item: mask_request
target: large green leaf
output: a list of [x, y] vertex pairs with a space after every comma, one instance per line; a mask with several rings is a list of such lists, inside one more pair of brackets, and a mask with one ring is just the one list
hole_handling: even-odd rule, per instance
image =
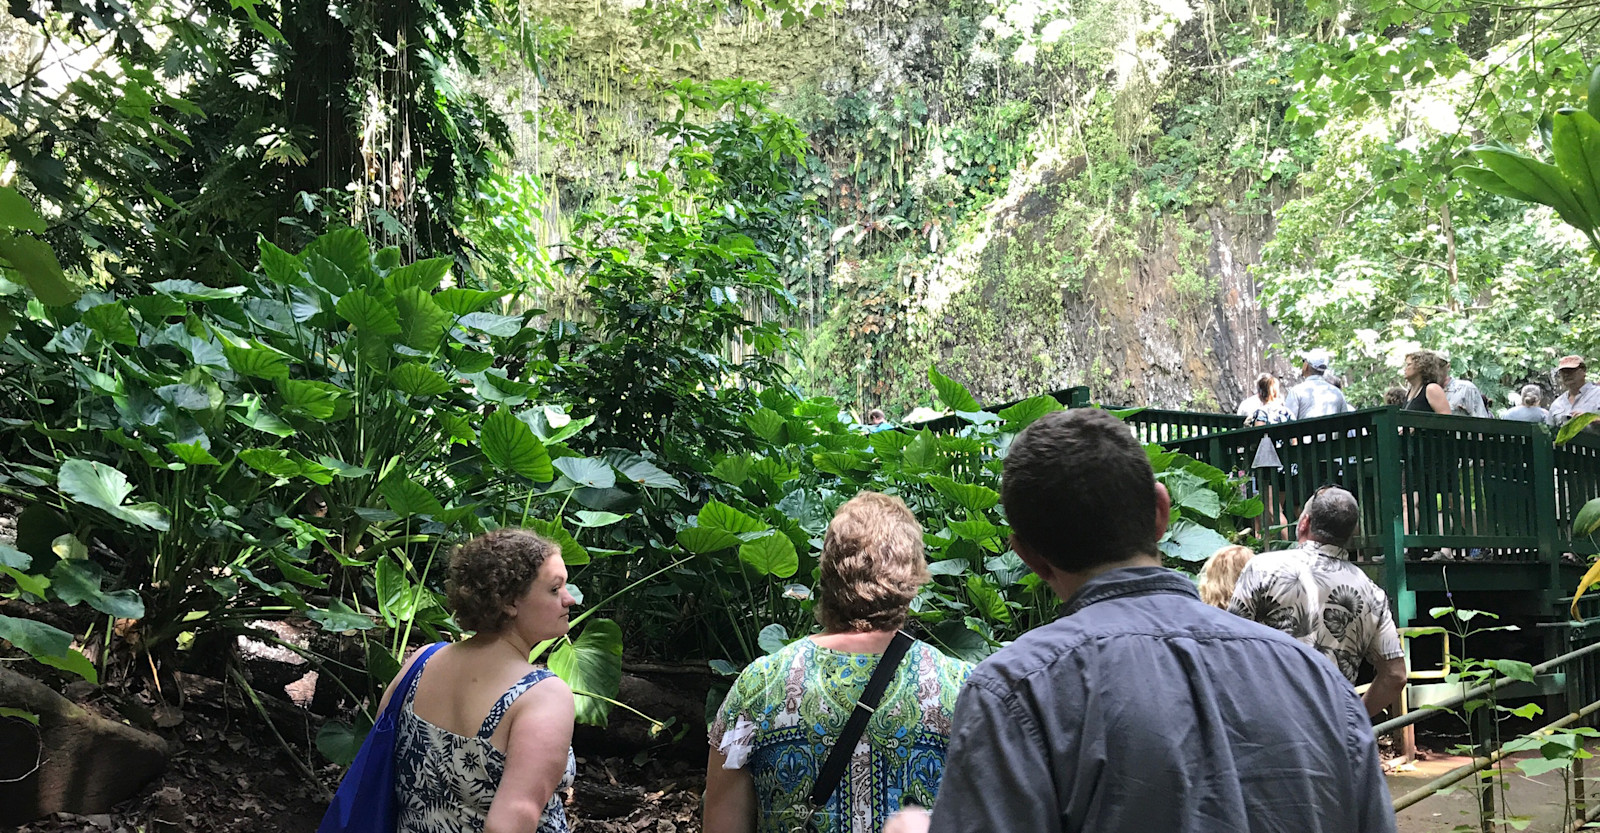
[[565, 457], [554, 461], [553, 466], [576, 484], [590, 488], [601, 489], [609, 489], [615, 485], [615, 472], [605, 461], [596, 458], [580, 457]]
[[741, 559], [762, 574], [783, 578], [787, 578], [795, 574], [799, 566], [798, 557], [793, 542], [785, 535], [775, 532], [740, 544], [739, 555]]
[[436, 515], [443, 511], [440, 501], [428, 490], [397, 471], [384, 478], [379, 485], [379, 490], [391, 510], [402, 517], [417, 515]]
[[1600, 222], [1600, 122], [1583, 110], [1561, 109], [1553, 118], [1552, 136], [1553, 144], [1552, 151], [1557, 166], [1567, 179], [1585, 212], [1592, 222]]
[[518, 419], [505, 408], [500, 408], [484, 420], [479, 437], [483, 451], [497, 469], [526, 477], [536, 482], [546, 482], [554, 479], [554, 472], [548, 452], [527, 424]]
[[1495, 146], [1474, 146], [1473, 153], [1480, 161], [1514, 188], [1528, 194], [1538, 202], [1554, 208], [1564, 221], [1579, 229], [1592, 229], [1595, 221], [1589, 217], [1567, 180], [1556, 166], [1535, 160], [1507, 148]]
[[783, 417], [774, 411], [763, 408], [745, 417], [744, 421], [751, 430], [762, 438], [770, 442], [780, 444], [787, 441], [787, 424]]
[[62, 656], [71, 648], [72, 634], [36, 620], [0, 615], [0, 638], [11, 643], [18, 649], [34, 656]]
[[[608, 700], [615, 700], [618, 694], [622, 671], [622, 638], [620, 626], [608, 619], [596, 619], [587, 623], [577, 640], [563, 640], [550, 657], [548, 667], [574, 690], [578, 722], [589, 725], [606, 726], [612, 705]], [[605, 700], [587, 695], [597, 695]]]
[[182, 301], [211, 301], [235, 298], [246, 293], [248, 289], [244, 287], [214, 288], [188, 279], [169, 279], [150, 284], [150, 289]]
[[38, 301], [45, 306], [64, 306], [75, 302], [81, 294], [80, 289], [65, 276], [52, 248], [43, 241], [29, 237], [0, 232], [0, 255], [24, 280]]
[[939, 494], [972, 512], [981, 512], [994, 507], [999, 501], [1000, 495], [993, 490], [980, 485], [959, 483], [947, 477], [937, 476], [926, 477], [926, 482], [934, 488]]
[[45, 232], [46, 224], [28, 200], [12, 188], [0, 186], [0, 229], [8, 228], [34, 232]]
[[1063, 405], [1052, 396], [1040, 395], [1022, 401], [999, 411], [998, 414], [1005, 422], [1002, 430], [1009, 433], [1019, 432], [1044, 415], [1064, 409]]
[[242, 375], [269, 380], [287, 380], [289, 376], [289, 357], [274, 349], [253, 341], [238, 345], [227, 339], [221, 341], [221, 349], [230, 367], [236, 372]]
[[1568, 420], [1557, 432], [1553, 441], [1557, 445], [1566, 443], [1594, 422], [1600, 419], [1600, 413], [1583, 413], [1575, 416]]
[[138, 346], [138, 332], [133, 325], [127, 307], [120, 303], [107, 303], [94, 306], [84, 312], [80, 320], [103, 339], [106, 343], [118, 343], [130, 346]]
[[1186, 511], [1213, 519], [1217, 518], [1222, 512], [1222, 504], [1219, 496], [1203, 478], [1187, 470], [1177, 470], [1163, 473], [1160, 479], [1167, 489], [1171, 498], [1173, 511]]
[[306, 612], [306, 616], [320, 625], [328, 631], [341, 632], [367, 630], [378, 627], [372, 618], [353, 610], [341, 600], [333, 599], [327, 609], [310, 608]]
[[1011, 621], [1011, 612], [999, 590], [984, 577], [976, 574], [967, 576], [966, 583], [968, 595], [975, 607], [990, 619], [1008, 623]]
[[455, 387], [439, 373], [418, 362], [406, 362], [390, 371], [390, 379], [399, 390], [411, 396], [434, 396], [447, 393]]
[[18, 649], [27, 653], [44, 664], [77, 674], [92, 682], [98, 681], [95, 668], [82, 654], [71, 648], [72, 637], [70, 633], [38, 621], [0, 615], [0, 639], [9, 642]]
[[1540, 202], [1532, 196], [1514, 187], [1493, 171], [1475, 166], [1459, 166], [1451, 174], [1481, 189], [1509, 198], [1531, 203]]
[[0, 566], [24, 570], [32, 564], [32, 555], [10, 546], [0, 544]]
[[646, 488], [665, 489], [682, 492], [684, 487], [676, 478], [644, 458], [632, 452], [613, 450], [604, 454], [604, 459], [626, 480]]
[[475, 312], [462, 316], [457, 323], [461, 327], [478, 331], [493, 336], [507, 338], [515, 336], [523, 329], [523, 320], [521, 316], [500, 315], [486, 312]]
[[378, 559], [374, 573], [374, 587], [380, 613], [390, 627], [394, 627], [404, 620], [410, 619], [416, 612], [418, 595], [403, 567], [387, 554]]
[[397, 292], [395, 301], [401, 330], [400, 335], [402, 342], [408, 347], [429, 353], [435, 352], [455, 317], [436, 304], [428, 293], [416, 287], [411, 287]]
[[397, 293], [412, 288], [430, 292], [439, 288], [445, 277], [449, 275], [454, 261], [452, 257], [438, 257], [418, 261], [395, 269], [389, 273], [385, 280], [392, 290]]
[[261, 396], [250, 394], [242, 398], [243, 411], [230, 409], [229, 416], [233, 420], [256, 430], [282, 437], [292, 436], [297, 432], [291, 425], [276, 415], [265, 409]]
[[1600, 497], [1588, 501], [1582, 506], [1573, 523], [1573, 534], [1580, 536], [1592, 535], [1600, 526]]
[[220, 461], [206, 449], [197, 443], [179, 443], [174, 442], [165, 444], [166, 449], [187, 465], [220, 465]]
[[498, 296], [492, 292], [462, 288], [450, 288], [434, 294], [434, 301], [442, 308], [456, 315], [465, 315], [483, 310], [492, 304]]
[[571, 567], [590, 563], [590, 554], [565, 528], [558, 520], [529, 519], [528, 527], [554, 542], [561, 548], [561, 553], [564, 564]]
[[303, 468], [298, 462], [291, 458], [287, 450], [278, 448], [252, 448], [239, 451], [238, 459], [250, 467], [281, 480], [288, 480], [303, 474]]
[[397, 336], [401, 331], [400, 322], [391, 306], [362, 288], [347, 293], [340, 298], [335, 310], [340, 317], [349, 322], [364, 336], [382, 337]]
[[341, 766], [347, 766], [352, 763], [359, 752], [371, 727], [371, 720], [363, 711], [357, 710], [354, 724], [338, 720], [327, 721], [319, 729], [315, 741], [317, 748], [329, 761]]
[[975, 412], [982, 411], [982, 406], [967, 390], [964, 386], [939, 372], [936, 367], [930, 366], [928, 373], [929, 380], [935, 388], [942, 403], [953, 411], [962, 412]]
[[57, 485], [63, 493], [77, 502], [97, 508], [124, 522], [159, 531], [165, 531], [170, 527], [166, 514], [159, 506], [152, 503], [127, 505], [123, 502], [134, 490], [123, 473], [109, 466], [96, 462], [72, 458], [63, 462], [58, 472]]
[[1188, 520], [1180, 519], [1173, 522], [1159, 546], [1164, 555], [1191, 563], [1200, 563], [1205, 561], [1220, 548], [1230, 544], [1227, 538], [1213, 530]]
[[287, 252], [268, 241], [263, 237], [257, 242], [262, 270], [273, 282], [288, 286], [304, 286], [303, 265], [298, 257]]
[[95, 567], [87, 562], [63, 559], [57, 563], [51, 572], [51, 586], [56, 596], [63, 602], [71, 606], [85, 601], [94, 609], [111, 616], [123, 619], [140, 619], [145, 613], [144, 603], [136, 591], [129, 589], [108, 593], [102, 590], [102, 575]]
[[697, 526], [691, 526], [678, 529], [677, 537], [680, 545], [689, 552], [699, 554], [708, 554], [731, 548], [740, 544], [741, 540], [738, 536], [724, 530]]
[[278, 388], [287, 411], [316, 420], [326, 420], [333, 417], [338, 407], [338, 398], [345, 394], [345, 390], [329, 383], [303, 380], [284, 379], [278, 382]]

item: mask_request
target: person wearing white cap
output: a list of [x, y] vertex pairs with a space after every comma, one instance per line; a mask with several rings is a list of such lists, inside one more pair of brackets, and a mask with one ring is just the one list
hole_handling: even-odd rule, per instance
[[[1600, 385], [1586, 382], [1586, 361], [1579, 355], [1570, 355], [1560, 359], [1555, 371], [1558, 382], [1565, 391], [1556, 396], [1549, 409], [1549, 425], [1558, 429], [1573, 417], [1585, 413], [1600, 413]], [[1595, 431], [1593, 422], [1588, 430]]]
[[1329, 368], [1329, 360], [1326, 353], [1319, 351], [1310, 351], [1302, 354], [1302, 381], [1290, 390], [1286, 397], [1285, 405], [1296, 420], [1340, 414], [1350, 409], [1342, 391], [1324, 376]]

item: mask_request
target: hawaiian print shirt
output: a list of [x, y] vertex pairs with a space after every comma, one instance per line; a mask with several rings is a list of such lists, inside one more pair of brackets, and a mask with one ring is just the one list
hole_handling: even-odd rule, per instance
[[1354, 683], [1363, 658], [1375, 664], [1404, 655], [1385, 592], [1349, 561], [1346, 551], [1336, 546], [1307, 541], [1293, 549], [1260, 554], [1247, 563], [1235, 587], [1230, 612], [1284, 632], [1330, 658], [1345, 677]]
[[[824, 648], [807, 637], [754, 662], [741, 673], [709, 730], [710, 744], [725, 755], [727, 769], [748, 768], [755, 784], [759, 808], [757, 833], [790, 833], [796, 825], [795, 811], [806, 806], [814, 781], [878, 662], [877, 654], [846, 653]], [[869, 721], [834, 794], [814, 819], [820, 833], [878, 833], [889, 816], [910, 802], [931, 808], [941, 780], [956, 699], [973, 666], [917, 641], [907, 653]]]
[[[545, 669], [536, 669], [512, 687], [493, 706], [476, 737], [461, 736], [434, 725], [414, 714], [415, 685], [408, 693], [397, 722], [395, 784], [399, 806], [396, 833], [474, 833], [482, 831], [505, 769], [506, 755], [489, 742], [509, 708], [527, 690], [555, 674]], [[536, 833], [566, 833], [570, 830], [562, 794], [573, 783], [576, 761], [569, 747], [563, 779], [542, 812]]]
[[1491, 416], [1477, 387], [1470, 381], [1452, 377], [1448, 381], [1445, 387], [1446, 397], [1454, 415], [1487, 418]]

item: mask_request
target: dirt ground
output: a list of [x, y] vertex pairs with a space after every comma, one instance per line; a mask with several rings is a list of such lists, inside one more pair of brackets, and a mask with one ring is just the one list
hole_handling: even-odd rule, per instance
[[[1569, 829], [1572, 817], [1563, 815], [1568, 788], [1559, 772], [1553, 772], [1530, 778], [1515, 767], [1515, 761], [1526, 755], [1518, 755], [1503, 763], [1500, 772], [1504, 779], [1504, 794], [1496, 789], [1496, 812], [1527, 819], [1526, 833], [1555, 833]], [[1478, 831], [1478, 793], [1469, 778], [1462, 787], [1447, 793], [1438, 793], [1400, 812], [1397, 817], [1399, 833], [1448, 833], [1462, 826]], [[1436, 754], [1410, 768], [1389, 772], [1387, 780], [1391, 795], [1397, 797], [1417, 789], [1446, 773], [1469, 762], [1465, 757]], [[1600, 790], [1600, 760], [1588, 770], [1594, 775], [1584, 779], [1584, 791], [1592, 797]]]
[[[165, 774], [134, 798], [104, 816], [55, 816], [23, 826], [17, 833], [121, 833], [282, 831], [286, 833], [314, 833], [339, 772], [305, 751], [307, 738], [288, 739], [298, 749], [298, 763], [262, 726], [257, 715], [223, 699], [185, 710], [182, 723], [163, 732], [176, 750]], [[703, 783], [703, 760], [662, 760], [646, 757], [605, 757], [580, 751], [578, 775], [566, 802], [575, 833], [697, 833], [699, 829], [699, 798]], [[1565, 829], [1562, 815], [1566, 788], [1558, 772], [1530, 779], [1510, 764], [1504, 770], [1507, 791], [1504, 804], [1515, 815], [1528, 817], [1527, 833], [1556, 833]], [[1462, 827], [1477, 830], [1477, 796], [1469, 787], [1431, 797], [1398, 814], [1400, 833], [1448, 833]], [[1404, 795], [1467, 761], [1463, 758], [1436, 753], [1387, 777], [1392, 796]], [[1600, 794], [1600, 763], [1591, 768], [1594, 783], [1585, 785], [1590, 795]]]

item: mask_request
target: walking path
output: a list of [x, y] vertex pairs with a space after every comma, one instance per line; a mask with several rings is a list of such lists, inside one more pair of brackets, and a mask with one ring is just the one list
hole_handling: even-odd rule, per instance
[[[1566, 793], [1561, 772], [1551, 772], [1530, 779], [1508, 760], [1504, 767], [1510, 813], [1533, 819], [1524, 833], [1558, 833], [1563, 830], [1563, 806]], [[1448, 833], [1462, 826], [1473, 831], [1478, 831], [1477, 798], [1470, 779], [1463, 782], [1463, 787], [1446, 794], [1436, 794], [1400, 812], [1397, 818], [1400, 833]], [[1468, 763], [1470, 758], [1435, 754], [1427, 760], [1416, 762], [1412, 770], [1391, 773], [1386, 777], [1392, 796], [1399, 796], [1416, 789], [1451, 770]], [[1600, 758], [1591, 759], [1586, 790], [1591, 795], [1600, 790]]]

